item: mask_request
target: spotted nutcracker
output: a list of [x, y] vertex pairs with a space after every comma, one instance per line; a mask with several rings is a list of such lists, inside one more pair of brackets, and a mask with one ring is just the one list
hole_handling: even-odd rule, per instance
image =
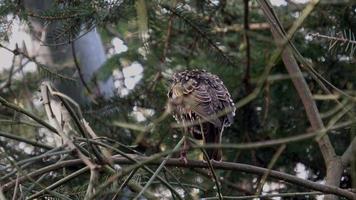
[[[172, 112], [173, 116], [179, 124], [182, 124], [187, 126], [186, 130], [193, 135], [194, 139], [204, 140], [205, 144], [220, 144], [223, 130], [233, 122], [233, 118], [235, 114], [235, 106], [227, 89], [219, 77], [203, 70], [185, 70], [185, 71], [174, 73], [172, 79], [172, 84], [168, 94], [172, 107], [173, 107]], [[220, 161], [222, 157], [222, 152], [220, 148], [206, 149], [209, 160], [210, 159]], [[185, 142], [181, 153], [181, 157], [186, 163], [187, 142]]]

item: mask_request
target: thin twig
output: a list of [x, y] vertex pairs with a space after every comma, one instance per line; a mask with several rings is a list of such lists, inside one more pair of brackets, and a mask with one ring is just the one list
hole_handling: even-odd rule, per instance
[[[262, 199], [272, 197], [290, 197], [305, 196], [309, 196], [322, 195], [327, 193], [315, 192], [296, 192], [294, 193], [287, 193], [269, 194], [259, 195], [241, 196], [225, 196], [222, 198], [227, 199], [241, 200], [250, 199]], [[212, 200], [219, 199], [216, 197], [208, 197], [203, 199], [207, 200]]]
[[44, 144], [25, 138], [15, 135], [12, 133], [12, 134], [1, 131], [0, 132], [0, 136], [6, 138], [12, 139], [14, 140], [23, 142], [31, 145], [37, 147], [49, 150], [52, 149], [53, 149], [53, 147], [48, 145]]
[[[319, 191], [328, 194], [334, 194], [338, 195], [343, 196], [350, 199], [356, 199], [356, 194], [344, 189], [329, 185], [325, 184], [321, 184], [300, 178], [292, 175], [277, 171], [271, 169], [270, 173], [270, 177], [275, 179], [284, 181], [307, 188], [313, 190]], [[97, 188], [98, 192], [102, 187], [106, 187], [110, 183], [120, 177], [130, 172], [139, 166], [148, 165], [159, 165], [163, 162], [164, 158], [160, 158], [171, 153], [171, 151], [167, 151], [150, 157], [142, 157], [134, 155], [130, 156], [135, 159], [140, 161], [140, 164], [135, 164], [125, 168], [123, 170], [121, 174], [110, 178], [110, 181], [101, 186]], [[251, 165], [238, 163], [224, 162], [215, 162], [211, 164], [213, 165], [214, 169], [239, 171], [253, 174], [262, 175], [266, 173], [268, 169]], [[18, 181], [21, 183], [27, 179], [27, 177], [35, 177], [45, 173], [63, 168], [63, 167], [76, 166], [83, 164], [83, 160], [79, 159], [69, 160], [60, 162], [37, 170], [27, 174], [27, 176], [20, 177]], [[208, 164], [203, 161], [193, 160], [188, 160], [188, 164], [183, 163], [180, 159], [171, 158], [166, 161], [166, 166], [189, 168], [208, 168]], [[112, 159], [114, 163], [123, 164], [121, 165], [129, 164], [133, 164], [134, 162], [128, 159], [121, 156], [113, 156]], [[3, 191], [7, 191], [8, 189], [14, 186], [15, 182], [16, 181], [12, 181], [2, 186]]]
[[268, 177], [270, 170], [274, 168], [273, 167], [280, 156], [281, 154], [284, 150], [286, 148], [286, 144], [284, 144], [280, 146], [273, 156], [267, 168], [268, 168], [268, 172], [263, 175], [259, 183], [256, 191], [256, 195], [261, 195], [262, 190], [265, 183]]
[[17, 175], [16, 180], [15, 188], [13, 194], [12, 200], [16, 200], [18, 188], [19, 185], [18, 182], [19, 175]]
[[337, 41], [345, 43], [356, 44], [356, 40], [352, 40], [348, 38], [343, 37], [339, 37], [329, 36], [317, 33], [312, 33], [309, 35], [313, 37], [317, 37], [324, 38], [330, 40]]
[[[56, 197], [67, 200], [71, 200], [65, 196], [54, 191], [48, 190], [47, 190], [45, 186], [44, 186], [38, 181], [34, 180], [34, 177], [32, 177], [28, 174], [21, 170], [21, 168], [14, 162], [15, 158], [8, 153], [7, 152], [5, 147], [4, 147], [1, 142], [0, 144], [2, 147], [3, 153], [5, 154], [5, 158], [8, 160], [11, 165], [17, 169], [18, 173], [22, 175], [21, 177], [16, 178], [16, 180], [14, 180], [14, 184], [16, 187], [16, 184], [21, 184], [21, 178], [24, 178], [30, 180], [33, 184], [38, 186], [41, 188], [45, 189], [46, 191], [47, 192], [55, 196]], [[2, 186], [0, 190], [4, 189], [2, 188]]]
[[90, 177], [89, 182], [86, 193], [84, 199], [84, 200], [91, 199], [91, 198], [93, 195], [95, 191], [95, 186], [97, 183], [99, 177], [98, 170], [97, 168], [91, 168], [90, 171]]
[[172, 8], [168, 6], [160, 4], [162, 5], [159, 5], [181, 19], [190, 26], [203, 38], [208, 42], [208, 44], [214, 48], [228, 63], [233, 66], [235, 65], [233, 61], [217, 46], [211, 38], [210, 38], [197, 26], [195, 24]]
[[79, 77], [83, 85], [86, 89], [89, 94], [90, 97], [93, 94], [92, 91], [86, 82], [83, 76], [83, 74], [81, 70], [81, 68], [79, 64], [78, 58], [77, 58], [75, 46], [75, 42], [73, 42], [72, 44], [71, 42], [71, 47], [74, 63], [76, 68], [78, 72]]
[[14, 104], [9, 102], [0, 96], [0, 103], [5, 106], [16, 111], [26, 115], [32, 119], [45, 127], [51, 131], [58, 134], [57, 130], [52, 126], [40, 118], [31, 113], [20, 107]]
[[75, 79], [66, 76], [58, 73], [52, 70], [43, 64], [37, 61], [35, 57], [33, 57], [29, 56], [26, 52], [22, 51], [17, 48], [13, 50], [1, 44], [0, 43], [0, 48], [2, 48], [14, 54], [15, 55], [21, 55], [25, 58], [32, 62], [33, 62], [41, 69], [45, 71], [54, 76], [56, 76], [62, 79], [63, 79], [70, 81], [74, 81], [75, 83]]
[[177, 144], [173, 149], [172, 153], [168, 154], [166, 158], [164, 159], [155, 172], [151, 177], [144, 187], [142, 189], [139, 194], [138, 193], [136, 197], [134, 197], [134, 200], [137, 200], [145, 191], [150, 185], [155, 178], [159, 173], [166, 163], [169, 158], [171, 158], [172, 155], [174, 151], [178, 150], [182, 144], [185, 139], [184, 136]]
[[[250, 50], [250, 41], [248, 33], [249, 29], [249, 0], [244, 0], [244, 37], [244, 41], [246, 45], [246, 62], [245, 75], [243, 79], [243, 84], [244, 82], [246, 92], [249, 93], [251, 92], [250, 79], [250, 65], [251, 61]], [[247, 120], [249, 120], [248, 118]]]
[[117, 190], [115, 194], [112, 199], [112, 200], [116, 200], [118, 199], [118, 195], [121, 194], [121, 191], [128, 183], [138, 170], [139, 169], [134, 169], [136, 170], [131, 171], [129, 175], [128, 175], [124, 181]]
[[[105, 143], [99, 142], [95, 140], [90, 139], [89, 142], [97, 145], [102, 146], [117, 153], [122, 156], [131, 161], [138, 164], [139, 162], [139, 161], [129, 155], [118, 149], [112, 146]], [[162, 182], [162, 184], [166, 186], [172, 193], [180, 199], [182, 200], [182, 199], [179, 194], [168, 182], [158, 175], [157, 178], [158, 180]], [[155, 172], [148, 167], [143, 165], [143, 169], [149, 173], [153, 175], [154, 173]], [[81, 138], [76, 138], [78, 141], [87, 142], [87, 139]], [[137, 156], [137, 152], [135, 152], [136, 154]], [[112, 158], [111, 156], [110, 160]], [[121, 146], [123, 146], [122, 144]]]
[[40, 191], [39, 191], [27, 198], [28, 200], [33, 199], [38, 197], [46, 192], [46, 190], [52, 190], [67, 182], [80, 175], [88, 171], [89, 169], [89, 167], [87, 166], [79, 170], [74, 172], [71, 174], [61, 179], [50, 185], [44, 189]]

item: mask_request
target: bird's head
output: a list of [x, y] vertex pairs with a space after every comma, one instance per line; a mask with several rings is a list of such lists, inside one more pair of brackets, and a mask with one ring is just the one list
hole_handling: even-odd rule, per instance
[[195, 86], [196, 88], [197, 83], [194, 79], [190, 79], [184, 82], [177, 82], [172, 84], [170, 92], [168, 93], [168, 97], [171, 98], [175, 98], [187, 95], [191, 93], [193, 90]]
[[196, 106], [197, 102], [195, 101], [193, 96], [191, 94], [194, 90], [198, 84], [196, 80], [193, 78], [186, 76], [183, 78], [176, 74], [176, 77], [173, 76], [173, 81], [171, 87], [171, 88], [168, 93], [168, 97], [173, 105], [178, 106], [185, 109], [190, 110], [192, 106], [193, 107]]

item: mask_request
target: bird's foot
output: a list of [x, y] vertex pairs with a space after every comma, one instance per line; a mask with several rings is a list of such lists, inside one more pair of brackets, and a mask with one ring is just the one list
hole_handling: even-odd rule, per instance
[[211, 159], [210, 162], [213, 163], [221, 163], [222, 161], [221, 157], [219, 160]]
[[[211, 178], [213, 178], [213, 174], [210, 168], [207, 160], [203, 160], [203, 163], [206, 164], [208, 169], [207, 168], [208, 172], [207, 170], [207, 175]], [[213, 165], [215, 163], [221, 163], [222, 161], [222, 159], [219, 160], [211, 159], [208, 161]]]
[[180, 159], [183, 163], [184, 162], [185, 165], [189, 164], [188, 163], [187, 156], [185, 152], [182, 152], [180, 155]]
[[[210, 159], [210, 163], [221, 163], [222, 161], [222, 159], [218, 160], [212, 159]], [[208, 163], [207, 160], [203, 159], [205, 160], [202, 160], [204, 164], [207, 164]]]
[[183, 163], [184, 162], [185, 165], [189, 164], [188, 163], [188, 161], [186, 157], [180, 157], [180, 159]]

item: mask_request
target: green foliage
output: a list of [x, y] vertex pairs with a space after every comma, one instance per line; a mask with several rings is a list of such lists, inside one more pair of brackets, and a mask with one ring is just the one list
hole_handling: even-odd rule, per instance
[[[140, 82], [126, 95], [116, 96], [109, 100], [97, 98], [94, 103], [82, 106], [83, 114], [97, 134], [108, 139], [107, 143], [111, 146], [127, 153], [150, 155], [172, 149], [183, 135], [183, 130], [172, 128], [174, 121], [170, 116], [143, 132], [118, 125], [118, 122], [147, 128], [154, 124], [166, 109], [169, 78], [172, 72], [187, 69], [205, 69], [219, 76], [224, 82], [236, 102], [250, 94], [256, 86], [276, 46], [268, 29], [254, 29], [244, 32], [244, 4], [240, 1], [146, 1], [147, 16], [139, 16], [136, 1], [107, 1], [101, 0], [81, 1], [53, 0], [50, 9], [38, 13], [28, 11], [22, 7], [18, 8], [14, 1], [3, 1], [0, 5], [0, 15], [14, 14], [26, 22], [31, 17], [49, 26], [56, 25], [49, 35], [50, 47], [73, 41], [95, 27], [100, 30], [105, 46], [110, 46], [110, 42], [113, 37], [120, 37], [128, 47], [128, 51], [111, 56], [96, 73], [95, 79], [101, 81], [111, 76], [114, 70], [121, 70], [136, 61], [143, 65], [144, 70]], [[354, 49], [355, 35], [355, 6], [350, 4], [329, 5], [325, 3], [316, 8], [291, 40], [305, 59], [310, 60], [318, 73], [336, 87], [354, 97], [356, 78]], [[279, 58], [258, 95], [247, 104], [237, 110], [235, 122], [231, 127], [225, 128], [223, 136], [223, 143], [234, 144], [256, 142], [290, 137], [309, 132], [310, 125], [305, 113], [304, 107], [283, 63]], [[316, 142], [312, 139], [289, 144], [277, 161], [273, 169], [295, 174], [296, 163], [302, 163], [308, 171], [308, 179], [319, 181], [325, 177], [326, 171], [323, 158]], [[13, 80], [10, 89], [6, 90], [0, 87], [0, 95], [10, 101], [31, 109], [35, 113], [45, 118], [42, 108], [35, 108], [31, 100], [38, 89], [38, 83], [42, 76], [66, 81], [72, 80], [71, 76], [62, 75], [47, 66], [39, 65], [38, 72], [26, 74], [22, 80]], [[217, 171], [223, 177], [222, 188], [223, 194], [229, 196], [254, 194], [260, 178], [239, 172]], [[215, 196], [214, 184], [204, 172], [174, 168], [172, 172], [175, 176], [159, 173], [169, 182], [178, 182], [199, 187], [198, 197]], [[274, 146], [247, 150], [224, 149], [224, 161], [245, 163], [263, 167], [267, 167], [278, 148]], [[25, 128], [23, 123], [17, 126], [6, 124], [5, 120], [29, 120], [12, 110], [0, 106], [0, 130], [42, 142], [38, 127]], [[54, 190], [74, 199], [82, 199], [88, 184], [88, 173], [83, 175]], [[352, 125], [328, 133], [337, 153], [342, 154], [351, 142], [354, 127]], [[274, 7], [284, 27], [288, 29], [300, 13], [300, 7], [290, 3], [285, 7]], [[331, 51], [329, 38], [309, 37], [313, 33], [329, 36], [338, 36], [331, 33], [347, 30], [342, 37], [348, 39], [340, 51]], [[254, 1], [250, 1], [249, 23], [264, 24], [266, 20]], [[323, 88], [306, 69], [305, 78], [313, 94], [325, 95]], [[315, 100], [322, 115], [333, 109], [338, 105], [334, 100]], [[14, 154], [17, 161], [32, 156], [14, 147], [19, 144], [15, 142], [3, 145]], [[132, 181], [142, 185], [152, 176], [145, 171], [139, 170]], [[79, 169], [66, 168], [65, 172], [44, 178], [47, 185], [63, 177], [68, 171], [72, 172]], [[246, 33], [250, 41], [250, 71], [246, 74]], [[276, 192], [305, 191], [297, 187], [287, 185], [285, 188], [278, 188]], [[139, 121], [133, 112], [136, 108], [146, 113], [143, 121]], [[191, 150], [188, 158], [195, 159], [202, 155], [199, 150]], [[156, 192], [164, 186], [159, 182], [149, 188]], [[4, 82], [10, 73], [6, 71], [0, 73], [0, 81]], [[149, 36], [146, 40], [139, 36], [143, 31], [145, 25]], [[337, 123], [352, 120], [351, 115], [344, 115]], [[326, 125], [339, 110], [333, 115], [322, 118]], [[344, 178], [351, 176], [351, 171], [345, 170]], [[109, 180], [106, 170], [101, 181]], [[336, 89], [327, 84], [325, 87], [336, 93]], [[115, 192], [106, 187], [108, 196]], [[39, 167], [54, 163], [44, 161]], [[351, 183], [342, 182], [347, 188], [351, 188]], [[121, 197], [130, 196], [132, 192], [123, 193]], [[33, 154], [38, 155], [43, 152], [36, 149]], [[0, 171], [0, 178], [8, 172]], [[29, 167], [26, 172], [30, 172], [36, 167]], [[8, 161], [0, 161], [9, 166]], [[114, 184], [122, 184], [122, 179]], [[24, 86], [23, 79], [29, 83]]]

